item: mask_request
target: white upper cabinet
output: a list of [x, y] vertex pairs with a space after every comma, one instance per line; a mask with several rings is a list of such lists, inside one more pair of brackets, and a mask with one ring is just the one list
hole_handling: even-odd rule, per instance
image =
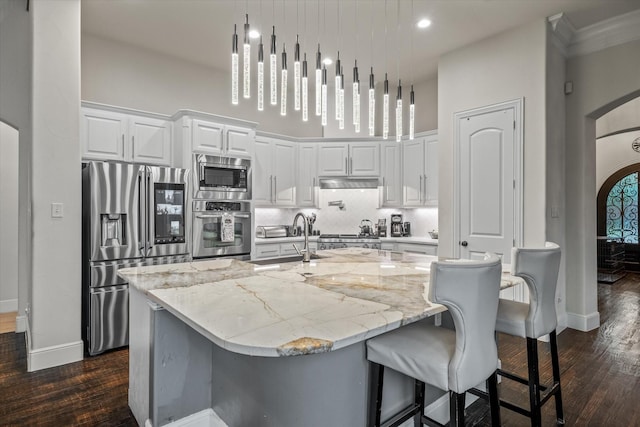
[[427, 206], [433, 206], [437, 205], [438, 196], [437, 192], [438, 188], [438, 141], [437, 134], [433, 133], [411, 140], [403, 141], [403, 204], [408, 207]]
[[382, 177], [382, 185], [380, 193], [380, 205], [383, 207], [397, 207], [402, 206], [403, 201], [402, 192], [402, 170], [401, 145], [396, 142], [387, 141], [382, 143], [381, 173]]
[[380, 148], [379, 143], [359, 142], [352, 143], [321, 143], [318, 149], [318, 176], [380, 176]]
[[192, 124], [192, 153], [228, 156], [251, 157], [253, 153], [253, 145], [255, 138], [255, 132], [253, 129], [217, 123], [211, 121], [199, 119], [193, 119]]
[[270, 138], [258, 137], [255, 142], [255, 154], [253, 162], [253, 187], [252, 191], [254, 204], [258, 206], [287, 206], [292, 207], [296, 206], [296, 175], [297, 143]]
[[318, 157], [318, 143], [301, 143], [298, 148], [298, 170], [296, 190], [297, 202], [297, 206], [302, 207], [317, 207], [318, 201], [317, 171]]
[[83, 107], [81, 111], [81, 141], [83, 148], [83, 160], [111, 160], [170, 166], [172, 159], [172, 123], [165, 118], [144, 116], [130, 113], [90, 107]]

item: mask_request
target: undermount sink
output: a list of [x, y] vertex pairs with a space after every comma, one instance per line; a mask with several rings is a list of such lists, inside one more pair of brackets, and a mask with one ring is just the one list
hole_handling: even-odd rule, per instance
[[[296, 262], [302, 262], [303, 257], [300, 255], [291, 256], [278, 258], [265, 259], [259, 260], [253, 260], [249, 262], [256, 265], [264, 265], [285, 263]], [[326, 256], [318, 255], [314, 253], [310, 254], [310, 259], [313, 260], [326, 258]]]

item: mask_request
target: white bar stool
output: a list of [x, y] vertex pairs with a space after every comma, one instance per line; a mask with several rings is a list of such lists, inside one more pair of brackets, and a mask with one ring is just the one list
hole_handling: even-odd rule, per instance
[[454, 322], [455, 330], [417, 323], [402, 327], [367, 341], [367, 358], [371, 363], [369, 414], [369, 425], [381, 426], [382, 389], [385, 366], [415, 379], [414, 403], [386, 421], [386, 426], [396, 426], [413, 417], [415, 425], [442, 425], [424, 414], [424, 398], [425, 382], [450, 393], [450, 426], [464, 426], [465, 392], [480, 383], [486, 381], [491, 409], [492, 426], [500, 426], [500, 419], [496, 375], [498, 363], [497, 349], [494, 334], [502, 270], [500, 259], [495, 255], [488, 253], [482, 261], [448, 261], [432, 262], [429, 295], [429, 300], [446, 306], [450, 312]]
[[[516, 381], [529, 387], [529, 396], [530, 408], [527, 409], [501, 399], [499, 405], [531, 418], [531, 426], [541, 426], [541, 406], [555, 395], [557, 425], [564, 425], [556, 333], [557, 321], [555, 299], [561, 252], [558, 245], [548, 241], [543, 248], [512, 248], [512, 274], [523, 278], [529, 289], [530, 303], [524, 303], [500, 299], [495, 331], [527, 339], [528, 378], [523, 378], [500, 369], [498, 375]], [[538, 358], [537, 339], [549, 333], [553, 378], [553, 383], [550, 387], [540, 384]], [[545, 392], [541, 397], [541, 391]]]

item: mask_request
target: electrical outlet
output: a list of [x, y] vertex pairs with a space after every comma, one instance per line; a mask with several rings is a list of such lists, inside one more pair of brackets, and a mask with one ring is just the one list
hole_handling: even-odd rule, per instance
[[54, 218], [62, 218], [64, 215], [64, 208], [63, 203], [52, 203], [51, 206], [51, 217]]

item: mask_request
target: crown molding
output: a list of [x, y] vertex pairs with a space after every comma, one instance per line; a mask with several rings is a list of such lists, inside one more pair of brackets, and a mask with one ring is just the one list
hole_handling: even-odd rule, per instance
[[565, 57], [568, 56], [568, 48], [575, 33], [576, 33], [576, 29], [563, 12], [547, 18], [551, 28], [551, 40], [553, 44]]
[[589, 54], [604, 49], [640, 39], [640, 9], [635, 11], [606, 20], [581, 29], [576, 32], [568, 47], [568, 57], [572, 57]]

